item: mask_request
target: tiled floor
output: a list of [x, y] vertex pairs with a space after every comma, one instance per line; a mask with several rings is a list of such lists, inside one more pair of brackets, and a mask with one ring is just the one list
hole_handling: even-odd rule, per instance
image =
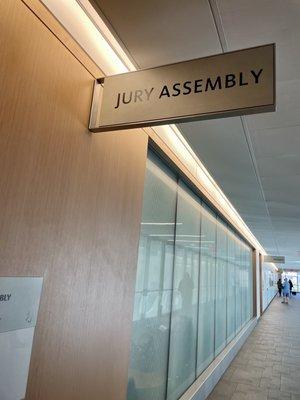
[[209, 397], [209, 400], [284, 400], [300, 400], [300, 294], [291, 299], [289, 305], [282, 304], [280, 298], [275, 299], [260, 320], [257, 326]]

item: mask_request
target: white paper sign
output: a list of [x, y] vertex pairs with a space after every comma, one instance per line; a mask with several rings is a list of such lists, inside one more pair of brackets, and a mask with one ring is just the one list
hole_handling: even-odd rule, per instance
[[21, 400], [25, 398], [29, 367], [34, 333], [42, 288], [43, 278], [37, 277], [24, 278], [22, 277], [4, 277], [0, 279], [0, 356], [2, 368], [0, 370], [0, 400]]

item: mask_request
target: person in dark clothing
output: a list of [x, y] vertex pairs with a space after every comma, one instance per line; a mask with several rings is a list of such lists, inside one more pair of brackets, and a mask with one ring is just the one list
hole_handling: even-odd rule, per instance
[[282, 294], [282, 282], [280, 277], [277, 282], [278, 291], [279, 295], [280, 298]]
[[290, 291], [290, 295], [291, 297], [292, 293], [293, 284], [290, 278], [289, 281], [288, 280], [289, 283]]

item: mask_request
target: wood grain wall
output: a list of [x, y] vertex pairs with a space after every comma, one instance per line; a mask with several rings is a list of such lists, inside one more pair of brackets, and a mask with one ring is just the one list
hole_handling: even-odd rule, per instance
[[21, 0], [0, 1], [0, 265], [0, 276], [44, 276], [44, 284], [32, 355], [26, 400], [124, 400], [126, 396], [127, 373], [140, 220], [147, 147], [147, 135], [140, 130], [98, 135], [89, 134], [87, 129], [93, 82], [93, 76], [33, 13]]

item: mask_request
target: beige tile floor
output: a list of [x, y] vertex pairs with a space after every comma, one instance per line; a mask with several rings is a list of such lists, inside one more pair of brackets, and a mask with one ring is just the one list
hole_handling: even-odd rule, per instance
[[244, 345], [211, 394], [207, 399], [212, 400], [300, 400], [300, 294], [292, 298], [289, 305], [282, 304], [280, 298], [275, 298], [260, 320], [257, 326]]

